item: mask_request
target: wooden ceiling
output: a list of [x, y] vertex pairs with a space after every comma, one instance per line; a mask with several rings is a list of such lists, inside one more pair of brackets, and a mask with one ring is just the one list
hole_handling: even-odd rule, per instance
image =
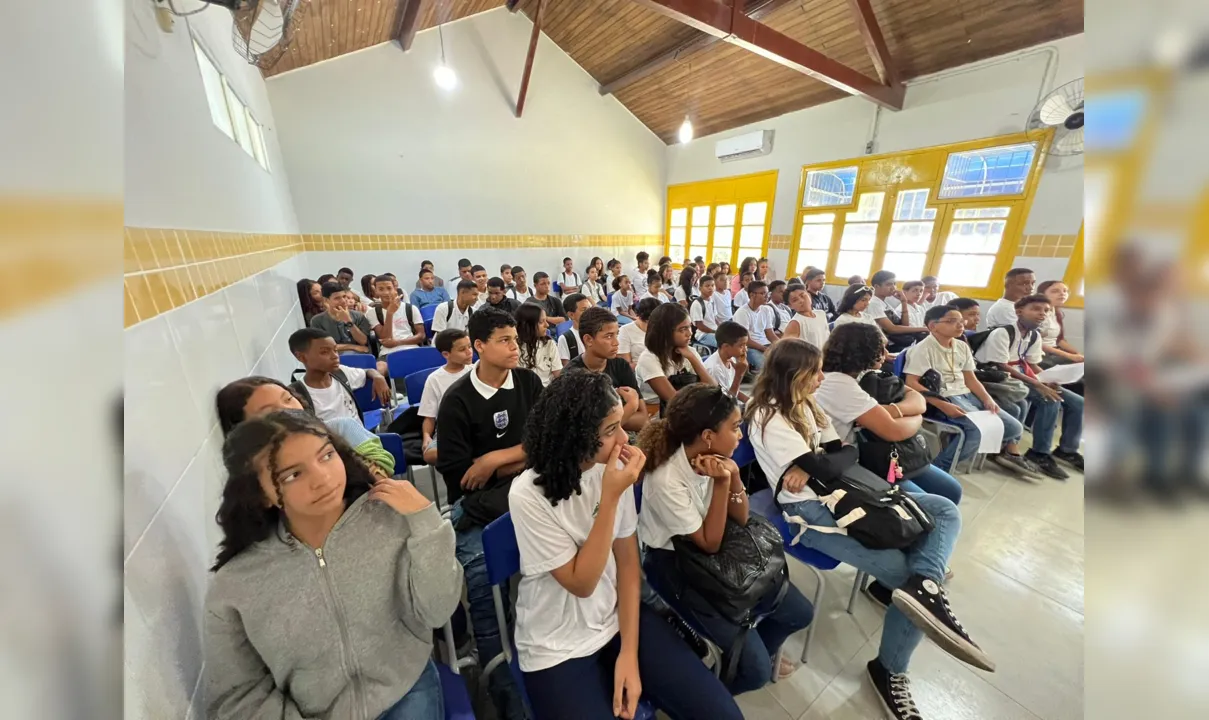
[[[679, 55], [674, 63], [617, 91], [616, 98], [665, 142], [674, 142], [676, 130], [689, 113], [699, 137], [844, 97], [846, 93], [732, 44], [718, 42], [696, 51]], [[870, 0], [900, 78], [906, 80], [1082, 32], [1083, 0]], [[607, 83], [703, 34], [629, 0], [545, 0], [541, 30], [600, 83]], [[309, 0], [312, 4], [305, 13], [290, 49], [266, 75], [276, 74], [390, 40], [398, 23], [399, 0]], [[761, 19], [764, 24], [872, 78], [878, 77], [853, 15], [851, 0], [789, 0]], [[421, 30], [501, 6], [505, 0], [422, 0], [416, 26]], [[538, 0], [520, 0], [519, 10], [533, 17]]]

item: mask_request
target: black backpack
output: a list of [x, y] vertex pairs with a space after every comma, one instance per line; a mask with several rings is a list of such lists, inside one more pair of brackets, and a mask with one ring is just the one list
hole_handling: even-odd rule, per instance
[[[364, 412], [353, 391], [343, 370], [338, 368], [335, 372], [330, 373], [331, 377], [342, 386], [348, 395], [352, 400], [358, 414], [358, 418], [362, 417]], [[307, 403], [313, 408], [314, 403], [308, 388], [305, 384], [302, 379], [295, 379], [299, 373], [305, 373], [305, 369], [296, 369], [291, 374], [291, 379], [290, 388], [300, 395], [305, 398]]]
[[580, 349], [577, 337], [573, 331], [569, 329], [562, 337], [566, 338], [566, 343], [568, 348], [569, 360], [573, 360], [580, 355]]
[[[456, 301], [451, 299], [446, 304], [446, 323], [448, 323], [451, 318], [456, 306]], [[472, 305], [468, 310], [467, 317], [468, 315], [468, 319], [473, 315], [474, 309]]]
[[[1008, 337], [1009, 347], [1016, 341], [1016, 325], [1002, 325], [1000, 326], [995, 326], [983, 331], [977, 332], [967, 338], [972, 353], [976, 353], [985, 343], [993, 331], [997, 330], [1001, 328], [1006, 329]], [[1031, 349], [1036, 342], [1040, 340], [1040, 335], [1038, 330], [1031, 330], [1030, 337], [1026, 350]]]
[[774, 317], [774, 321], [773, 328], [775, 332], [780, 333], [781, 331], [781, 327], [782, 319], [776, 307], [770, 304], [769, 306], [772, 311]]
[[[908, 479], [926, 469], [933, 459], [925, 438], [919, 433], [903, 441], [886, 441], [867, 429], [860, 429], [857, 434], [859, 438], [857, 445], [860, 465], [882, 478], [887, 478], [892, 458], [902, 470], [904, 479]], [[860, 387], [881, 405], [887, 405], [904, 400], [906, 387], [903, 380], [888, 370], [868, 372], [859, 381]]]

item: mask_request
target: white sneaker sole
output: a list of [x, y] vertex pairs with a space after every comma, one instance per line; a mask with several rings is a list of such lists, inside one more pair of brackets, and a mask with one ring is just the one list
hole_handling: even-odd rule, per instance
[[997, 666], [982, 650], [955, 633], [933, 616], [930, 612], [907, 593], [899, 589], [895, 589], [892, 596], [893, 605], [906, 615], [908, 619], [938, 646], [954, 657], [974, 667], [993, 673]]

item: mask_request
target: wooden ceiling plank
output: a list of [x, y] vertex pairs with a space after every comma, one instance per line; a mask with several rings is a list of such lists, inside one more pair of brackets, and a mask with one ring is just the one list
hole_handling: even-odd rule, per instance
[[390, 37], [399, 44], [402, 50], [406, 52], [410, 50], [419, 27], [418, 20], [423, 0], [399, 0], [397, 14], [397, 24]]

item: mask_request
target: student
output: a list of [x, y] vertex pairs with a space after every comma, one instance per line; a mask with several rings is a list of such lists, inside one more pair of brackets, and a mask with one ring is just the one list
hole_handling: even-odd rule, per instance
[[806, 286], [794, 283], [787, 291], [789, 306], [795, 313], [785, 327], [781, 338], [800, 338], [822, 349], [831, 333], [823, 310], [814, 308], [812, 297]]
[[512, 273], [512, 265], [505, 263], [500, 266], [500, 273], [499, 277], [504, 281], [506, 290], [509, 290], [513, 288], [514, 284]]
[[440, 677], [432, 658], [432, 631], [446, 623], [461, 597], [462, 574], [454, 555], [454, 532], [430, 501], [405, 480], [375, 479], [348, 445], [314, 417], [301, 411], [280, 411], [240, 423], [225, 440], [221, 455], [228, 475], [216, 519], [223, 534], [203, 612], [206, 717], [227, 720], [257, 717], [369, 717], [443, 720], [444, 710]]
[[481, 265], [474, 265], [471, 269], [471, 274], [478, 291], [478, 296], [473, 309], [478, 311], [487, 301], [487, 291], [488, 275], [486, 269]]
[[635, 294], [640, 297], [645, 297], [647, 293], [647, 279], [650, 268], [649, 255], [646, 251], [642, 251], [636, 254], [636, 268], [629, 273]]
[[768, 308], [773, 312], [773, 327], [778, 337], [783, 333], [783, 329], [793, 317], [793, 313], [786, 303], [786, 282], [781, 280], [775, 280], [768, 284], [769, 296]]
[[747, 353], [748, 331], [741, 325], [732, 321], [723, 321], [718, 327], [714, 336], [717, 342], [717, 351], [711, 354], [703, 363], [711, 378], [729, 395], [746, 404], [748, 396], [739, 389], [748, 370]]
[[[305, 398], [276, 379], [259, 376], [251, 376], [228, 383], [216, 395], [215, 404], [221, 432], [225, 437], [240, 423], [249, 418], [259, 417], [280, 410], [300, 410], [314, 415], [314, 409]], [[394, 457], [383, 448], [379, 437], [365, 428], [360, 419], [341, 417], [324, 422], [330, 430], [344, 440], [364, 461], [375, 478], [392, 477], [394, 473]]]
[[295, 283], [305, 326], [309, 326], [312, 318], [324, 312], [324, 299], [322, 293], [322, 286], [316, 281], [304, 278]]
[[563, 300], [564, 311], [567, 317], [572, 323], [571, 327], [558, 338], [558, 352], [563, 368], [581, 352], [583, 347], [579, 332], [579, 320], [582, 313], [593, 305], [590, 299], [580, 293], [573, 293]]
[[713, 298], [715, 285], [713, 278], [704, 275], [699, 286], [700, 293], [699, 297], [693, 298], [689, 305], [690, 319], [693, 325], [694, 341], [708, 347], [716, 349], [717, 345], [714, 335], [719, 321], [715, 304]]
[[754, 280], [754, 274], [750, 272], [743, 272], [741, 275], [742, 280], [741, 287], [734, 295], [733, 301], [736, 311], [749, 303], [750, 299], [747, 288]]
[[611, 286], [612, 282], [623, 275], [622, 263], [618, 260], [614, 258], [608, 262], [607, 267], [608, 275], [604, 276], [601, 283], [606, 283]]
[[719, 270], [724, 273], [729, 277], [732, 273], [731, 272], [731, 265], [729, 262], [723, 261], [719, 263]]
[[507, 294], [509, 298], [523, 304], [533, 296], [530, 288], [527, 283], [527, 273], [521, 266], [512, 266], [512, 278], [513, 286], [509, 289]]
[[[971, 459], [979, 452], [981, 433], [965, 416], [968, 412], [987, 410], [998, 415], [1004, 424], [1003, 451], [990, 457], [1005, 469], [1027, 478], [1037, 477], [1037, 468], [1020, 454], [1019, 443], [1023, 433], [1023, 426], [1015, 417], [1000, 408], [975, 375], [974, 357], [967, 343], [956, 340], [964, 334], [962, 315], [950, 306], [938, 306], [928, 310], [925, 317], [930, 335], [909, 350], [905, 366], [905, 380], [908, 387], [923, 394], [932, 410], [962, 430], [964, 437], [961, 456], [956, 458], [956, 442], [950, 442], [933, 461], [933, 465], [951, 470], [959, 462]], [[941, 378], [940, 397], [935, 397], [921, 384], [920, 377], [929, 370], [935, 370]]]
[[371, 273], [361, 277], [360, 284], [363, 291], [362, 297], [367, 308], [379, 300], [374, 286], [375, 275]]
[[478, 286], [473, 279], [464, 279], [457, 282], [456, 287], [456, 298], [447, 302], [436, 310], [434, 314], [431, 327], [434, 334], [447, 329], [458, 329], [465, 330], [476, 307], [480, 306]]
[[668, 301], [676, 301], [675, 290], [677, 277], [674, 269], [670, 263], [661, 265], [659, 269], [659, 273], [661, 282], [661, 289]]
[[618, 357], [620, 328], [616, 318], [602, 308], [588, 308], [582, 315], [580, 321], [580, 334], [584, 347], [583, 352], [569, 363], [567, 370], [577, 369], [606, 374], [610, 377], [613, 386], [621, 396], [623, 403], [622, 425], [628, 432], [636, 432], [642, 429], [648, 420], [646, 405], [639, 396], [639, 384], [633, 369], [627, 361]]
[[778, 342], [769, 353], [766, 371], [759, 376], [745, 414], [749, 424], [749, 435], [760, 467], [773, 486], [780, 487], [776, 500], [788, 519], [804, 527], [799, 543], [868, 573], [893, 591], [892, 604], [885, 616], [878, 657], [867, 663], [867, 673], [884, 710], [895, 720], [920, 720], [921, 716], [912, 697], [907, 672], [912, 654], [925, 634], [953, 657], [985, 670], [994, 671], [995, 665], [971, 638], [953, 614], [943, 584], [947, 565], [961, 529], [961, 513], [951, 501], [938, 495], [912, 494], [912, 499], [931, 515], [935, 527], [907, 550], [869, 549], [848, 535], [811, 529], [836, 527], [836, 519], [807, 483], [811, 469], [816, 466], [815, 451], [835, 452], [842, 443], [813, 396], [822, 379], [822, 352], [802, 340], [791, 339]]
[[[587, 269], [595, 268], [597, 272], [597, 280], [599, 281], [606, 276], [606, 268], [602, 259], [598, 255], [597, 257], [593, 257], [589, 264]], [[585, 269], [585, 276], [587, 272]]]
[[474, 280], [473, 274], [471, 270], [472, 264], [468, 258], [463, 258], [458, 260], [458, 275], [448, 281], [451, 285], [456, 287], [462, 280]]
[[687, 309], [690, 302], [699, 295], [698, 272], [695, 265], [687, 265], [682, 270], [678, 279], [678, 282], [674, 290], [674, 299]]
[[924, 286], [924, 293], [922, 299], [925, 310], [938, 305], [952, 304], [952, 301], [957, 298], [957, 294], [946, 291], [940, 291], [938, 278], [935, 276], [925, 276], [921, 280]]
[[768, 295], [767, 286], [761, 281], [752, 281], [747, 287], [745, 291], [749, 301], [735, 312], [733, 320], [748, 330], [748, 363], [754, 372], [759, 372], [764, 364], [764, 354], [778, 340], [772, 328], [773, 319], [772, 312], [764, 309]]
[[973, 332], [977, 330], [981, 321], [981, 307], [979, 301], [969, 298], [956, 298], [947, 304], [959, 311], [962, 315], [964, 328], [966, 332]]
[[[437, 458], [436, 421], [441, 402], [446, 392], [454, 382], [470, 371], [473, 355], [469, 338], [463, 330], [455, 329], [447, 329], [437, 334], [434, 340], [434, 346], [446, 361], [445, 365], [433, 371], [427, 377], [418, 402], [418, 415], [422, 420], [422, 436], [423, 458], [426, 464], [435, 466]], [[415, 398], [408, 399], [415, 403]]]
[[715, 314], [719, 321], [730, 320], [733, 316], [732, 298], [730, 290], [730, 284], [727, 276], [724, 272], [718, 271], [711, 276], [714, 282], [714, 291], [711, 299], [715, 308]]
[[1037, 289], [1038, 294], [1044, 295], [1050, 302], [1052, 310], [1046, 317], [1039, 328], [1043, 350], [1045, 356], [1040, 364], [1045, 367], [1060, 364], [1084, 362], [1084, 357], [1065, 337], [1064, 315], [1063, 308], [1069, 298], [1069, 290], [1062, 281], [1048, 280], [1040, 284]]
[[873, 296], [873, 289], [867, 285], [851, 284], [846, 290], [837, 308], [837, 313], [833, 329], [849, 323], [862, 323], [872, 325], [882, 332], [880, 326], [872, 320], [867, 311]]
[[927, 328], [920, 326], [912, 326], [906, 323], [907, 317], [906, 312], [896, 321], [888, 316], [889, 309], [885, 299], [895, 296], [897, 292], [895, 273], [885, 270], [881, 270], [873, 274], [871, 281], [872, 293], [865, 313], [881, 330], [886, 337], [890, 352], [895, 353], [913, 344], [927, 333]]
[[291, 385], [314, 409], [316, 416], [325, 421], [341, 417], [349, 417], [360, 421], [361, 415], [352, 391], [364, 387], [367, 381], [371, 383], [374, 396], [385, 406], [390, 404], [394, 396], [383, 374], [376, 370], [368, 370], [340, 365], [336, 342], [323, 331], [316, 328], [305, 328], [294, 332], [288, 340], [290, 351], [306, 370], [302, 378]]
[[921, 279], [903, 282], [900, 300], [901, 304], [899, 310], [904, 325], [915, 327], [922, 327], [924, 315], [927, 309], [922, 299], [925, 291], [925, 287]]
[[535, 294], [527, 302], [535, 303], [541, 306], [546, 313], [548, 322], [555, 326], [565, 321], [564, 310], [562, 301], [551, 294], [551, 282], [547, 274], [540, 271], [534, 275], [535, 287]]
[[810, 295], [811, 303], [813, 308], [822, 312], [827, 322], [830, 323], [836, 319], [838, 313], [835, 301], [825, 293], [826, 277], [825, 269], [811, 268], [804, 273], [804, 283]]
[[394, 281], [386, 276], [377, 276], [373, 285], [378, 298], [387, 298], [384, 302], [374, 307], [371, 315], [376, 321], [374, 329], [381, 347], [380, 358], [402, 350], [413, 349], [425, 343], [426, 337], [423, 320], [419, 309], [399, 297], [395, 289]]
[[621, 424], [622, 404], [605, 376], [577, 371], [557, 378], [539, 401], [524, 437], [529, 467], [513, 484], [508, 501], [519, 550], [522, 577], [517, 598], [516, 647], [527, 695], [536, 718], [590, 720], [635, 717], [638, 701], [645, 696], [672, 718], [743, 718], [733, 698], [665, 620], [641, 601], [641, 572], [633, 487], [646, 459], [641, 451], [629, 446]]
[[651, 314], [662, 304], [655, 298], [646, 298], [637, 304], [634, 322], [621, 327], [619, 334], [619, 357], [628, 362], [632, 367], [636, 367], [638, 361], [646, 351], [645, 340]]
[[[1079, 451], [1082, 433], [1084, 404], [1081, 396], [1062, 386], [1041, 382], [1037, 377], [1043, 357], [1042, 344], [1038, 329], [1053, 309], [1044, 295], [1031, 295], [1016, 301], [1017, 322], [1012, 326], [993, 328], [974, 356], [977, 361], [997, 364], [1012, 377], [1024, 383], [1029, 389], [1027, 400], [1035, 409], [1032, 447], [1024, 456], [1045, 474], [1060, 481], [1070, 477], [1054, 460], [1058, 458], [1082, 472], [1084, 461]], [[1062, 430], [1059, 448], [1051, 454], [1054, 433], [1057, 427], [1059, 410], [1062, 416]]]
[[[672, 538], [687, 537], [702, 553], [715, 554], [721, 547], [728, 520], [745, 527], [750, 513], [746, 492], [737, 466], [731, 457], [742, 438], [742, 414], [737, 401], [720, 387], [696, 385], [684, 389], [668, 405], [665, 419], [652, 421], [639, 437], [638, 446], [646, 455], [642, 513], [638, 525], [639, 538], [647, 549], [644, 564], [648, 577], [660, 578], [659, 587], [676, 588], [684, 587]], [[739, 649], [736, 673], [728, 688], [735, 695], [766, 686], [775, 671], [777, 679], [787, 678], [795, 669], [793, 662], [783, 656], [777, 669], [772, 665], [787, 637], [809, 625], [815, 613], [812, 605], [791, 582], [775, 610], [763, 616], [752, 632], [747, 632]], [[691, 616], [693, 627], [702, 627], [707, 638], [727, 653], [744, 629], [697, 604], [686, 603], [671, 593], [666, 599], [680, 616]], [[762, 607], [772, 607], [776, 597], [762, 599]]]
[[562, 264], [562, 269], [557, 277], [557, 281], [560, 287], [560, 294], [563, 297], [580, 292], [581, 278], [574, 270], [574, 265], [573, 260], [569, 257], [564, 257]]
[[848, 278], [847, 283], [849, 286], [856, 285], [866, 285], [864, 278], [860, 275], [853, 275]]
[[447, 303], [450, 299], [447, 290], [442, 286], [437, 286], [436, 282], [440, 279], [435, 276], [431, 268], [422, 267], [417, 281], [417, 288], [411, 293], [411, 301], [414, 306], [421, 309], [426, 306]]
[[559, 357], [557, 342], [548, 335], [549, 325], [544, 311], [536, 303], [525, 303], [515, 312], [519, 355], [519, 367], [534, 371], [542, 381], [543, 386], [548, 386], [551, 380], [561, 373], [563, 365]]
[[[420, 268], [421, 272], [426, 269], [430, 271], [434, 271], [434, 266], [432, 262], [428, 260], [425, 260], [421, 262]], [[435, 287], [444, 287], [445, 281], [434, 274], [433, 281]], [[422, 289], [422, 285], [419, 274], [414, 290], [418, 290]]]
[[600, 305], [606, 303], [607, 299], [607, 294], [604, 286], [599, 280], [600, 273], [595, 266], [589, 266], [586, 272], [586, 279], [580, 291], [591, 300], [594, 305]]
[[774, 275], [771, 270], [769, 260], [765, 257], [758, 258], [755, 275], [755, 279], [771, 284], [775, 279]]
[[327, 274], [320, 275], [316, 282], [318, 282], [321, 287], [329, 282], [336, 282], [336, 276], [329, 273]]
[[[525, 424], [544, 387], [535, 373], [518, 367], [515, 319], [506, 313], [486, 308], [471, 316], [468, 334], [479, 359], [468, 373], [448, 388], [438, 410], [436, 430], [440, 445], [436, 468], [445, 481], [449, 500], [453, 505], [451, 519], [457, 532], [457, 556], [465, 571], [469, 608], [479, 657], [491, 659], [502, 652], [501, 629], [497, 622], [483, 554], [482, 531], [485, 526], [508, 511], [508, 491], [513, 479], [525, 467], [525, 454], [521, 444]], [[488, 678], [488, 687], [500, 717], [516, 719], [525, 717], [522, 703], [505, 663]]]
[[1036, 282], [1035, 275], [1031, 269], [1023, 268], [1013, 268], [1006, 273], [1004, 284], [1004, 295], [992, 305], [986, 314], [986, 327], [991, 328], [1007, 325], [1013, 325], [1017, 322], [1016, 302], [1026, 297], [1033, 295]]
[[520, 303], [506, 296], [506, 285], [504, 280], [498, 276], [487, 281], [487, 290], [486, 303], [479, 307], [490, 307], [497, 310], [514, 314], [519, 307]]
[[648, 272], [646, 285], [647, 291], [645, 295], [637, 297], [639, 301], [648, 297], [654, 298], [661, 303], [669, 302], [671, 299], [663, 290], [663, 279], [657, 270], [652, 270]]
[[336, 278], [336, 282], [346, 289], [350, 288], [351, 284], [355, 277], [354, 273], [350, 268], [344, 267], [338, 271]]
[[691, 346], [692, 328], [687, 311], [675, 303], [668, 303], [656, 309], [651, 315], [645, 340], [647, 350], [638, 361], [635, 369], [638, 379], [665, 403], [669, 402], [679, 388], [686, 384], [698, 382], [713, 385], [714, 381], [704, 366], [698, 354]]
[[369, 353], [369, 338], [372, 328], [369, 321], [364, 314], [350, 308], [355, 302], [355, 298], [351, 292], [337, 283], [333, 282], [324, 285], [322, 289], [327, 311], [312, 318], [310, 327], [322, 331], [336, 342], [338, 353]]
[[625, 317], [634, 320], [638, 319], [633, 308], [636, 303], [636, 293], [632, 291], [632, 285], [629, 276], [623, 275], [613, 279], [612, 284], [614, 292], [610, 301], [610, 309], [617, 318]]
[[[754, 280], [758, 264], [757, 259], [751, 256], [747, 256], [741, 261], [736, 279], [732, 283], [732, 292], [735, 296], [737, 306], [743, 304], [739, 302], [739, 297], [740, 291], [745, 289], [748, 283]], [[750, 278], [744, 279], [744, 275], [750, 275]]]

